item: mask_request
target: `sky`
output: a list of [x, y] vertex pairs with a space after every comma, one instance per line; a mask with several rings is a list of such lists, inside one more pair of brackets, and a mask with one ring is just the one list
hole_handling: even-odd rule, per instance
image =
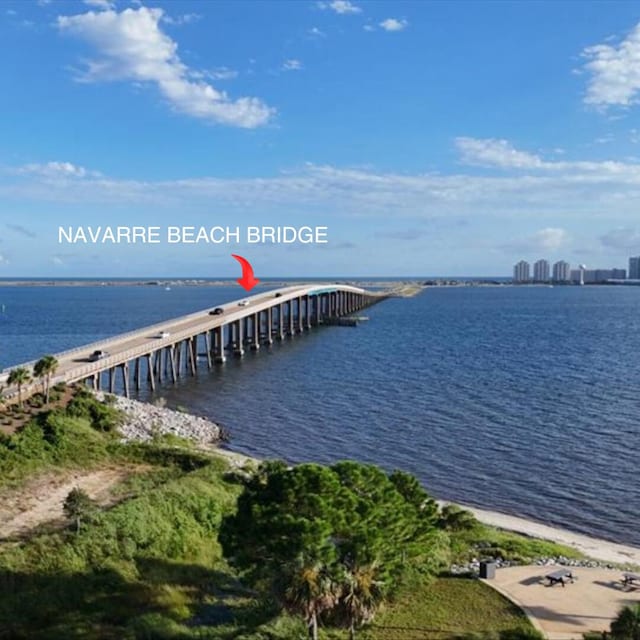
[[[258, 277], [355, 276], [509, 276], [517, 260], [564, 260], [594, 268], [626, 267], [629, 256], [640, 254], [640, 4], [609, 0], [605, 2], [426, 2], [333, 0], [259, 1], [0, 0], [0, 79], [0, 277], [156, 276], [230, 277], [239, 274], [232, 252], [249, 258]], [[167, 226], [327, 226], [327, 244], [59, 244], [58, 228], [125, 226]]]

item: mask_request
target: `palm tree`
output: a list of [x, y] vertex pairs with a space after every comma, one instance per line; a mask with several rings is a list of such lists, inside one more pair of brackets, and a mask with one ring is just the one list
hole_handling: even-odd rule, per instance
[[355, 640], [355, 632], [356, 628], [367, 622], [371, 621], [384, 598], [384, 582], [379, 579], [379, 564], [375, 561], [365, 565], [345, 570], [342, 588], [341, 600], [340, 604], [348, 626], [350, 640]]
[[612, 638], [616, 640], [640, 640], [640, 603], [623, 607], [616, 618], [611, 624], [610, 630]]
[[16, 385], [18, 390], [18, 394], [19, 406], [21, 410], [23, 408], [22, 393], [22, 386], [30, 381], [31, 375], [28, 370], [24, 367], [19, 367], [14, 369], [9, 373], [8, 380], [8, 385]]
[[41, 379], [45, 396], [45, 401], [47, 405], [49, 403], [50, 387], [51, 376], [54, 374], [58, 367], [58, 361], [53, 355], [45, 355], [35, 364], [34, 371], [35, 376]]
[[318, 562], [305, 562], [303, 558], [299, 558], [285, 569], [286, 579], [288, 584], [284, 591], [284, 604], [286, 609], [292, 613], [302, 615], [307, 625], [310, 640], [318, 640], [318, 618], [321, 613], [334, 607], [338, 600], [335, 583], [324, 566]]

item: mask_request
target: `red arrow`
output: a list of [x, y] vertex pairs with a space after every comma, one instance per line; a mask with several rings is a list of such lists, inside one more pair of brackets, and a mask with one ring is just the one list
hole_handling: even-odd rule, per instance
[[259, 280], [255, 278], [253, 269], [250, 263], [244, 258], [238, 255], [232, 254], [232, 257], [236, 259], [242, 266], [242, 277], [236, 280], [246, 291], [250, 291], [254, 286], [260, 282]]

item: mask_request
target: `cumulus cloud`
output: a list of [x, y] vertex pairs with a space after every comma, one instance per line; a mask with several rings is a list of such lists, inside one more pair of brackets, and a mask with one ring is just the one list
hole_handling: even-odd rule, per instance
[[326, 34], [322, 30], [317, 27], [312, 27], [308, 32], [310, 36], [321, 38], [326, 37]]
[[4, 265], [9, 264], [9, 260], [2, 254], [0, 254], [0, 265]]
[[301, 61], [296, 59], [288, 59], [282, 64], [282, 69], [286, 71], [293, 71], [302, 70], [303, 66]]
[[404, 19], [388, 18], [379, 23], [379, 26], [384, 30], [390, 32], [396, 32], [404, 30], [408, 25], [408, 21]]
[[266, 124], [274, 114], [274, 110], [256, 97], [243, 97], [233, 100], [210, 84], [193, 77], [194, 72], [183, 63], [178, 54], [178, 45], [159, 26], [164, 14], [163, 9], [142, 7], [135, 9], [128, 8], [120, 12], [109, 10], [69, 16], [59, 16], [56, 23], [60, 31], [77, 37], [87, 42], [95, 48], [98, 57], [88, 62], [86, 70], [77, 79], [87, 82], [110, 81], [129, 81], [154, 85], [174, 109], [190, 116], [226, 125], [248, 128], [253, 128]]
[[640, 90], [640, 23], [618, 44], [599, 44], [585, 48], [582, 53], [582, 57], [586, 60], [583, 67], [589, 76], [584, 102], [604, 109], [615, 105], [627, 107], [637, 103]]
[[318, 2], [317, 6], [322, 9], [328, 9], [333, 11], [338, 14], [357, 14], [362, 12], [362, 9], [348, 0], [333, 0], [329, 2], [325, 1]]

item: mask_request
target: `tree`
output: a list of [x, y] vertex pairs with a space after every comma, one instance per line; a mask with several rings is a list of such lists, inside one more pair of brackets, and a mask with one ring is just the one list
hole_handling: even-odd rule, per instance
[[329, 568], [317, 561], [313, 563], [299, 555], [292, 564], [284, 567], [281, 577], [286, 581], [281, 590], [283, 607], [291, 613], [302, 616], [307, 626], [309, 637], [313, 640], [317, 640], [318, 634], [318, 619], [322, 612], [332, 609], [337, 603], [339, 596], [337, 585], [331, 576]]
[[224, 519], [219, 537], [224, 552], [255, 586], [267, 587], [282, 607], [303, 616], [309, 628], [309, 638], [315, 638], [319, 618], [350, 628], [353, 638], [357, 627], [371, 619], [386, 595], [390, 593], [409, 565], [429, 555], [437, 508], [431, 508], [432, 499], [408, 476], [389, 476], [376, 466], [343, 461], [330, 468], [311, 463], [291, 468], [281, 462], [263, 464], [246, 483], [235, 514]]
[[610, 630], [612, 638], [616, 640], [640, 640], [640, 603], [626, 606], [618, 613], [616, 618], [611, 624]]
[[378, 564], [374, 562], [362, 567], [353, 567], [345, 571], [341, 589], [340, 610], [339, 615], [344, 616], [344, 624], [348, 627], [350, 640], [354, 640], [356, 629], [371, 620], [384, 599], [385, 591], [385, 582], [378, 579]]
[[9, 385], [16, 385], [18, 390], [18, 395], [19, 405], [21, 409], [23, 408], [22, 393], [22, 386], [31, 380], [31, 375], [25, 367], [19, 367], [10, 371], [7, 381]]
[[57, 369], [59, 364], [56, 358], [51, 355], [46, 355], [37, 361], [34, 367], [34, 375], [42, 381], [42, 382], [46, 405], [49, 403], [51, 377]]
[[81, 522], [88, 519], [92, 516], [96, 509], [95, 503], [86, 492], [76, 486], [67, 496], [63, 505], [63, 511], [68, 518], [75, 520], [77, 534], [81, 526]]

